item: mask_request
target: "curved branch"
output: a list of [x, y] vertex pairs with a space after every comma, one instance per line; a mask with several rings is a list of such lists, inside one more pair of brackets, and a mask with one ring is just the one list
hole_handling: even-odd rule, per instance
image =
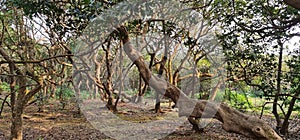
[[[275, 103], [273, 102], [265, 102], [263, 106], [262, 107], [261, 113], [259, 118], [261, 119], [262, 118], [264, 109], [267, 104]], [[284, 116], [285, 116], [285, 113], [282, 107], [279, 103], [276, 103], [280, 108]]]

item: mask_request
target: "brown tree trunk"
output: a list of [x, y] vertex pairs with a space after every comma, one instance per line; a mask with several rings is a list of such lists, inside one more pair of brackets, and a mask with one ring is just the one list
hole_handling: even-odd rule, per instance
[[217, 95], [217, 93], [222, 83], [220, 79], [214, 88], [213, 88], [210, 95], [209, 100], [213, 100], [211, 101], [215, 100], [215, 98]]
[[38, 112], [44, 112], [44, 107], [46, 100], [47, 102], [48, 96], [47, 98], [48, 94], [47, 96], [48, 88], [49, 87], [45, 86], [42, 91], [42, 92], [39, 96], [38, 101], [39, 99], [38, 104]]
[[115, 112], [117, 110], [113, 104], [113, 97], [112, 93], [113, 93], [112, 85], [111, 81], [112, 83], [112, 75], [110, 55], [111, 55], [110, 52], [110, 41], [108, 41], [108, 43], [107, 48], [104, 48], [104, 46], [102, 46], [104, 51], [105, 51], [105, 61], [107, 70], [107, 74], [106, 83], [104, 84], [104, 88], [108, 96], [108, 101], [106, 105], [107, 108]]
[[[81, 75], [78, 81], [73, 81], [72, 85], [73, 83], [73, 85], [76, 96], [75, 95], [76, 99], [76, 102], [77, 114], [80, 114], [80, 108], [79, 104], [80, 100], [80, 96], [81, 92], [80, 94], [81, 90], [80, 92], [81, 80], [82, 80]], [[62, 89], [62, 86], [61, 87]]]
[[299, 10], [300, 10], [300, 1], [298, 0], [284, 0], [284, 1], [286, 4], [291, 6]]
[[114, 106], [114, 110], [117, 111], [117, 105], [120, 99], [121, 92], [123, 91], [123, 55], [122, 42], [120, 42], [120, 47], [119, 62], [119, 72], [120, 82], [119, 91], [121, 91], [117, 94], [115, 95], [117, 95], [116, 100]]
[[[121, 36], [121, 38], [124, 44], [123, 48], [126, 53], [130, 59], [137, 67], [143, 79], [147, 83], [159, 93], [171, 99], [174, 103], [178, 105], [179, 109], [179, 116], [186, 116], [193, 119], [202, 118], [214, 118], [218, 120], [223, 123], [223, 129], [230, 132], [240, 133], [248, 137], [251, 137], [259, 139], [280, 140], [282, 139], [272, 128], [263, 121], [257, 118], [246, 115], [224, 104], [220, 104], [212, 101], [200, 100], [199, 101], [190, 99], [181, 91], [175, 86], [171, 84], [152, 75], [150, 70], [146, 65], [141, 55], [141, 53], [134, 49], [134, 48], [130, 41], [128, 33], [124, 27], [120, 27], [118, 30]], [[192, 121], [192, 125], [197, 128], [197, 124]]]
[[[12, 117], [11, 134], [10, 139], [13, 140], [22, 140], [22, 114], [23, 110], [21, 104], [22, 106], [22, 102], [16, 102], [17, 100], [17, 98], [15, 90], [16, 82], [16, 78], [15, 76], [11, 76], [10, 79], [10, 83], [11, 99], [11, 107]], [[17, 71], [18, 74], [21, 74], [16, 67], [16, 66], [13, 62], [9, 63], [9, 67], [10, 73], [11, 75], [15, 75], [15, 71]], [[0, 47], [0, 52], [3, 57], [7, 60], [10, 60], [9, 56], [6, 54], [4, 50]], [[18, 99], [22, 99], [19, 97], [18, 97]], [[23, 100], [19, 100], [21, 101]]]
[[[139, 92], [138, 94], [136, 103], [142, 103], [143, 99], [143, 95], [144, 96], [147, 89], [148, 89], [148, 86], [145, 82], [144, 86], [142, 82], [143, 80], [141, 74], [139, 76]], [[153, 66], [156, 54], [157, 53], [149, 53], [150, 57], [150, 61], [149, 66], [148, 66], [151, 71], [152, 66]]]
[[222, 126], [223, 129], [229, 132], [233, 132], [241, 134], [245, 136], [257, 139], [280, 140], [282, 139], [273, 129], [262, 120], [242, 113], [222, 103], [220, 104], [216, 102], [204, 100], [195, 101], [181, 96], [178, 102], [179, 110], [179, 116], [188, 116], [191, 118], [214, 118], [218, 120], [223, 123]]
[[285, 135], [286, 134], [288, 133], [289, 121], [289, 119], [293, 111], [294, 107], [295, 104], [297, 99], [296, 96], [297, 98], [300, 94], [300, 87], [298, 87], [298, 90], [297, 90], [295, 95], [293, 97], [289, 105], [288, 111], [286, 115], [285, 116], [282, 126], [281, 131], [280, 129], [280, 133]]
[[[9, 105], [7, 101], [8, 96], [9, 98], [9, 93], [7, 96], [6, 94], [4, 98], [5, 99], [1, 99], [2, 101], [1, 107], [0, 110], [0, 117], [1, 119], [3, 109], [6, 102], [8, 105]], [[3, 93], [5, 94], [5, 92]]]
[[11, 138], [9, 139], [14, 140], [22, 140], [23, 135], [22, 130], [22, 121], [23, 107], [19, 104], [17, 104], [17, 106], [12, 114], [12, 118], [11, 131]]
[[181, 62], [179, 66], [175, 71], [172, 77], [174, 78], [172, 78], [173, 80], [172, 84], [175, 86], [179, 85], [178, 84], [179, 78], [179, 73], [184, 67], [183, 66], [188, 59], [188, 58], [190, 55], [190, 50], [189, 50], [185, 57], [184, 57], [182, 61], [181, 59]]
[[17, 82], [19, 87], [17, 94], [18, 92], [18, 96], [15, 98], [14, 102], [14, 108], [12, 105], [12, 116], [11, 135], [11, 140], [22, 140], [23, 135], [22, 134], [22, 117], [23, 111], [26, 105], [31, 98], [41, 89], [41, 85], [39, 85], [29, 91], [26, 90], [26, 88], [27, 80], [25, 76], [22, 75], [18, 77], [18, 81]]

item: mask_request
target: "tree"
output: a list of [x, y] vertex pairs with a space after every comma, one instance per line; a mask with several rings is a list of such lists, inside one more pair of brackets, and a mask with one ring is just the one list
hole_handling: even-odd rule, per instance
[[[146, 64], [141, 54], [138, 50], [134, 49], [132, 44], [130, 44], [130, 36], [128, 32], [124, 28], [120, 28], [116, 31], [111, 30], [119, 23], [126, 21], [130, 17], [127, 17], [128, 13], [126, 9], [128, 5], [124, 4], [119, 6], [116, 8], [121, 8], [126, 10], [120, 12], [117, 16], [106, 16], [105, 12], [103, 16], [97, 20], [102, 21], [101, 23], [105, 24], [105, 21], [110, 21], [107, 26], [103, 25], [99, 26], [91, 26], [91, 29], [87, 29], [88, 36], [95, 33], [94, 30], [98, 29], [102, 29], [101, 33], [96, 36], [91, 36], [90, 38], [85, 36], [79, 39], [87, 44], [86, 46], [90, 45], [95, 40], [100, 40], [101, 42], [105, 39], [113, 33], [115, 37], [121, 40], [123, 45], [122, 47], [127, 55], [134, 64], [138, 69], [141, 76], [145, 83], [155, 89], [155, 91], [171, 99], [175, 103], [179, 106], [180, 115], [184, 115], [188, 116], [190, 121], [193, 125], [195, 129], [199, 128], [197, 123], [195, 123], [195, 118], [199, 118], [203, 115], [207, 117], [214, 117], [224, 123], [225, 130], [232, 131], [243, 134], [250, 137], [276, 139], [281, 139], [272, 128], [264, 123], [263, 121], [253, 117], [249, 117], [224, 105], [221, 105], [221, 109], [218, 109], [216, 104], [212, 102], [208, 101], [195, 101], [191, 100], [182, 92], [175, 86], [163, 80], [156, 76], [152, 75], [151, 71]], [[215, 111], [217, 115], [207, 116], [208, 114], [203, 113], [205, 104], [206, 106], [207, 104], [211, 105], [210, 111], [214, 112]], [[82, 55], [78, 55], [80, 60], [85, 60], [81, 63], [86, 63], [85, 61], [89, 61], [88, 56], [87, 59]], [[94, 50], [98, 48], [93, 44], [89, 46]], [[129, 14], [130, 16], [135, 14], [131, 8]], [[87, 52], [83, 49], [78, 51], [82, 54]], [[231, 128], [234, 124], [238, 125], [240, 127]], [[125, 18], [126, 19], [118, 19], [118, 16]], [[86, 50], [90, 50], [91, 48], [86, 47]], [[112, 21], [114, 24], [110, 25]], [[197, 108], [193, 109], [195, 105]], [[95, 22], [94, 25], [99, 23]], [[128, 25], [128, 22], [124, 23]], [[138, 5], [134, 7], [135, 9]]]
[[[227, 9], [229, 14], [225, 14], [220, 18], [223, 22], [222, 31], [219, 36], [226, 53], [228, 61], [228, 69], [230, 73], [230, 80], [236, 82], [243, 81], [250, 86], [257, 87], [262, 91], [267, 99], [272, 99], [273, 109], [272, 113], [274, 114], [277, 124], [277, 128], [282, 134], [286, 134], [288, 130], [287, 126], [283, 127], [278, 111], [278, 106], [283, 107], [279, 104], [279, 100], [285, 100], [289, 97], [293, 97], [295, 94], [282, 90], [283, 89], [287, 88], [288, 83], [284, 82], [284, 75], [290, 72], [282, 71], [285, 64], [284, 55], [284, 51], [290, 51], [283, 46], [288, 40], [295, 36], [299, 36], [299, 33], [294, 29], [300, 24], [299, 19], [299, 11], [291, 7], [289, 7], [282, 1], [276, 1], [272, 2], [256, 0], [258, 1], [247, 2], [245, 1], [236, 1], [228, 4], [231, 6]], [[288, 119], [291, 115], [286, 115], [284, 111], [284, 124], [288, 124]], [[217, 13], [226, 13], [221, 10]]]
[[294, 106], [296, 102], [296, 100], [299, 100], [300, 91], [299, 82], [300, 75], [299, 72], [300, 64], [299, 47], [297, 51], [297, 49], [293, 52], [292, 57], [287, 63], [289, 67], [290, 68], [291, 68], [290, 72], [287, 75], [286, 79], [291, 83], [289, 91], [292, 98], [289, 103], [289, 107], [284, 119], [282, 126], [281, 133], [287, 133], [289, 126], [289, 119], [291, 115], [293, 110], [294, 110]]
[[[116, 4], [117, 1], [103, 1], [99, 2], [95, 1], [75, 1], [65, 2], [63, 1], [58, 3], [46, 1], [13, 1], [15, 5], [24, 8], [25, 14], [30, 15], [41, 14], [46, 16], [47, 26], [55, 33], [54, 36], [58, 36], [57, 40], [52, 40], [53, 43], [58, 40], [60, 44], [65, 40], [69, 41], [70, 38], [79, 36], [87, 24], [91, 20], [104, 9]], [[67, 56], [65, 57], [70, 63], [74, 62], [73, 68], [75, 69], [74, 77], [79, 76], [79, 80], [73, 82], [77, 97], [80, 95], [80, 86], [85, 86], [82, 81], [86, 81], [88, 79], [92, 79], [92, 83], [97, 85], [99, 89], [106, 91], [105, 95], [108, 95], [108, 102], [107, 104], [111, 109], [113, 93], [114, 94], [112, 82], [113, 78], [112, 69], [113, 69], [112, 58], [115, 57], [119, 49], [120, 49], [116, 42], [122, 40], [123, 44], [128, 43], [129, 38], [124, 38], [118, 34], [113, 34], [113, 35], [106, 37], [103, 44], [101, 44], [104, 59], [105, 56], [105, 64], [102, 68], [104, 74], [100, 76], [99, 69], [101, 69], [97, 59], [92, 59], [99, 54], [94, 54], [85, 58], [86, 60], [94, 62], [98, 67], [85, 66], [86, 62], [81, 65], [76, 65], [72, 58], [72, 45], [68, 46], [69, 45], [62, 46]], [[249, 136], [256, 133], [258, 138], [262, 137], [269, 138], [276, 138], [280, 139], [271, 128], [267, 126], [261, 121], [254, 118], [250, 117], [251, 122], [257, 122], [250, 125], [244, 122], [235, 122], [241, 127], [233, 128], [228, 127], [233, 124], [230, 119], [231, 118], [238, 120], [244, 117], [247, 123], [248, 116], [242, 114], [229, 108], [225, 105], [221, 105], [221, 109], [214, 118], [215, 117], [224, 123], [224, 128], [229, 131], [231, 130]], [[154, 76], [154, 83], [152, 83], [156, 92], [164, 94], [162, 91], [167, 90], [166, 96], [172, 99], [176, 103], [181, 103], [180, 107], [181, 114], [186, 114], [190, 115], [189, 119], [196, 129], [198, 128], [197, 124], [192, 121], [196, 118], [200, 118], [203, 114], [203, 105], [208, 104], [212, 104], [211, 110], [217, 111], [217, 107], [211, 101], [204, 101], [194, 102], [187, 98], [177, 87], [162, 80]], [[126, 46], [122, 48], [128, 47], [127, 54], [130, 58], [139, 57], [138, 62], [134, 59], [133, 63], [138, 67], [141, 76], [146, 84], [149, 84], [149, 81], [152, 76], [150, 68], [144, 63], [141, 56], [134, 56], [139, 52], [131, 48], [134, 53], [129, 55], [128, 52], [128, 48], [130, 51], [130, 46]], [[201, 9], [204, 7], [210, 7], [204, 13], [204, 15], [208, 15], [212, 14], [214, 6], [218, 7], [217, 2], [211, 7], [212, 1], [209, 1], [208, 4], [196, 1], [187, 1], [192, 3], [192, 9]], [[196, 105], [196, 109], [186, 112], [189, 108], [183, 108], [184, 104], [189, 105], [189, 103], [183, 103], [185, 102], [191, 102], [191, 104]], [[102, 34], [96, 31], [90, 31], [92, 37], [91, 42]], [[91, 69], [93, 70], [97, 69], [97, 74], [93, 75], [87, 72], [85, 72]], [[202, 55], [197, 54], [194, 61], [203, 58]], [[114, 17], [112, 18], [106, 18], [107, 21], [114, 21], [118, 20]], [[145, 7], [150, 9], [148, 12], [152, 12], [151, 9], [151, 5], [145, 5]], [[178, 101], [180, 96], [183, 96], [183, 101]], [[262, 127], [255, 129], [251, 129], [251, 127], [255, 128], [260, 125]], [[116, 101], [113, 110], [116, 110]], [[197, 62], [192, 65], [197, 67]], [[119, 98], [119, 94], [115, 94], [117, 98]], [[123, 32], [125, 36], [129, 34]], [[128, 13], [119, 13], [125, 15]], [[110, 42], [115, 44], [111, 46]], [[194, 72], [193, 77], [194, 78], [196, 74]], [[158, 87], [160, 83], [162, 87]], [[229, 113], [233, 111], [233, 115]], [[241, 130], [245, 127], [245, 131]], [[185, 0], [180, 2], [185, 3]], [[118, 30], [122, 33], [123, 30]], [[102, 7], [98, 5], [100, 5], [105, 5]], [[193, 39], [187, 41], [187, 42], [193, 40]], [[172, 75], [170, 71], [169, 75]], [[192, 115], [188, 114], [192, 112]], [[222, 12], [222, 14], [227, 12]], [[83, 65], [86, 67], [81, 67]]]
[[[121, 35], [122, 42], [125, 44], [123, 48], [125, 52], [132, 61], [138, 68], [141, 75], [145, 82], [149, 84], [152, 87], [159, 93], [171, 99], [174, 103], [178, 104], [179, 110], [179, 115], [183, 116], [187, 115], [189, 117], [189, 121], [193, 124], [193, 129], [199, 130], [198, 124], [194, 120], [193, 118], [200, 118], [204, 116], [210, 118], [215, 118], [222, 122], [223, 122], [223, 127], [226, 131], [230, 131], [242, 134], [251, 137], [262, 139], [282, 139], [271, 127], [267, 125], [260, 119], [243, 114], [229, 107], [222, 103], [219, 108], [214, 102], [204, 100], [194, 101], [190, 99], [182, 92], [175, 86], [169, 83], [159, 79], [159, 77], [154, 76], [148, 68], [145, 63], [142, 56], [135, 50], [130, 41], [129, 34], [123, 26], [117, 29]], [[214, 115], [207, 112], [218, 112]], [[210, 111], [206, 112], [204, 110], [208, 107]], [[231, 127], [235, 125], [237, 127]]]
[[[70, 56], [72, 55], [64, 54], [63, 48], [59, 48], [58, 46], [53, 46], [41, 41], [43, 40], [34, 35], [34, 33], [42, 33], [41, 28], [38, 28], [34, 21], [24, 16], [23, 11], [15, 8], [9, 3], [7, 3], [5, 9], [1, 11], [0, 20], [1, 21], [0, 28], [1, 26], [0, 60], [2, 75], [6, 77], [7, 81], [10, 85], [10, 101], [12, 117], [11, 134], [11, 139], [22, 139], [22, 117], [24, 109], [30, 104], [35, 95], [39, 93], [45, 86], [54, 84], [61, 79], [63, 81], [67, 79], [63, 78], [65, 73], [65, 68], [69, 66], [66, 57]], [[57, 64], [61, 64], [58, 67]]]

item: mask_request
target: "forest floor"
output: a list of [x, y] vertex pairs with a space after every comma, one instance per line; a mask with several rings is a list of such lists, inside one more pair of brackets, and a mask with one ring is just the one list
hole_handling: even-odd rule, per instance
[[[192, 127], [186, 120], [186, 118], [178, 117], [176, 110], [169, 109], [166, 104], [162, 104], [164, 113], [156, 113], [152, 110], [153, 106], [147, 106], [139, 107], [142, 105], [123, 103], [119, 103], [118, 108], [118, 112], [113, 115], [103, 106], [99, 106], [93, 109], [89, 103], [90, 109], [81, 109], [81, 114], [79, 114], [74, 104], [68, 105], [65, 109], [61, 109], [59, 102], [55, 101], [51, 101], [49, 104], [45, 105], [45, 111], [39, 113], [38, 111], [37, 105], [32, 105], [27, 107], [23, 116], [24, 122], [23, 136], [25, 140], [59, 140], [63, 139], [68, 140], [83, 140], [106, 139], [151, 139], [174, 140], [192, 140], [197, 139], [202, 140], [243, 140], [250, 139], [241, 135], [227, 132], [222, 129], [221, 123], [215, 120], [204, 120], [207, 124], [202, 133], [196, 133], [192, 131]], [[4, 111], [0, 119], [0, 140], [7, 140], [10, 134], [10, 118], [9, 108], [5, 107]], [[300, 132], [298, 131], [289, 136], [289, 139], [300, 139]]]

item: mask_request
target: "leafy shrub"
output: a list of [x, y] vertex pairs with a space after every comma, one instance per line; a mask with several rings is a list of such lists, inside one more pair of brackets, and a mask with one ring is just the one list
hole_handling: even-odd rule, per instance
[[294, 106], [293, 111], [299, 111], [300, 109], [300, 103], [296, 103]]
[[147, 98], [151, 98], [155, 97], [155, 91], [151, 90], [147, 90], [145, 93], [144, 97]]
[[[90, 91], [84, 90], [80, 92], [80, 99], [88, 99], [92, 93], [88, 92]], [[74, 94], [73, 98], [75, 96]]]
[[58, 99], [61, 95], [61, 98], [67, 99], [71, 98], [75, 96], [73, 89], [71, 87], [63, 86], [62, 87], [57, 89], [55, 94]]
[[8, 83], [4, 82], [2, 82], [0, 86], [0, 92], [1, 90], [9, 92], [10, 90], [10, 85]]
[[129, 88], [125, 90], [125, 93], [131, 95], [136, 95], [138, 93], [137, 89], [136, 89]]
[[261, 91], [251, 91], [249, 94], [250, 97], [255, 97], [262, 98], [263, 96], [263, 92]]
[[195, 93], [195, 97], [196, 99], [200, 99], [201, 97], [201, 93]]
[[219, 102], [223, 102], [225, 99], [224, 100], [225, 96], [225, 93], [223, 92], [218, 92], [215, 98], [215, 101]]
[[248, 100], [248, 102], [246, 96], [243, 94], [237, 93], [234, 91], [230, 91], [228, 95], [227, 96], [227, 101], [230, 105], [239, 110], [244, 111], [248, 109], [252, 108], [253, 104], [252, 101]]
[[[224, 100], [224, 94], [225, 96], [224, 91], [220, 91], [216, 94], [215, 101], [219, 102], [223, 102]], [[200, 99], [200, 97], [204, 94], [202, 93], [196, 93], [195, 96], [196, 99]]]

